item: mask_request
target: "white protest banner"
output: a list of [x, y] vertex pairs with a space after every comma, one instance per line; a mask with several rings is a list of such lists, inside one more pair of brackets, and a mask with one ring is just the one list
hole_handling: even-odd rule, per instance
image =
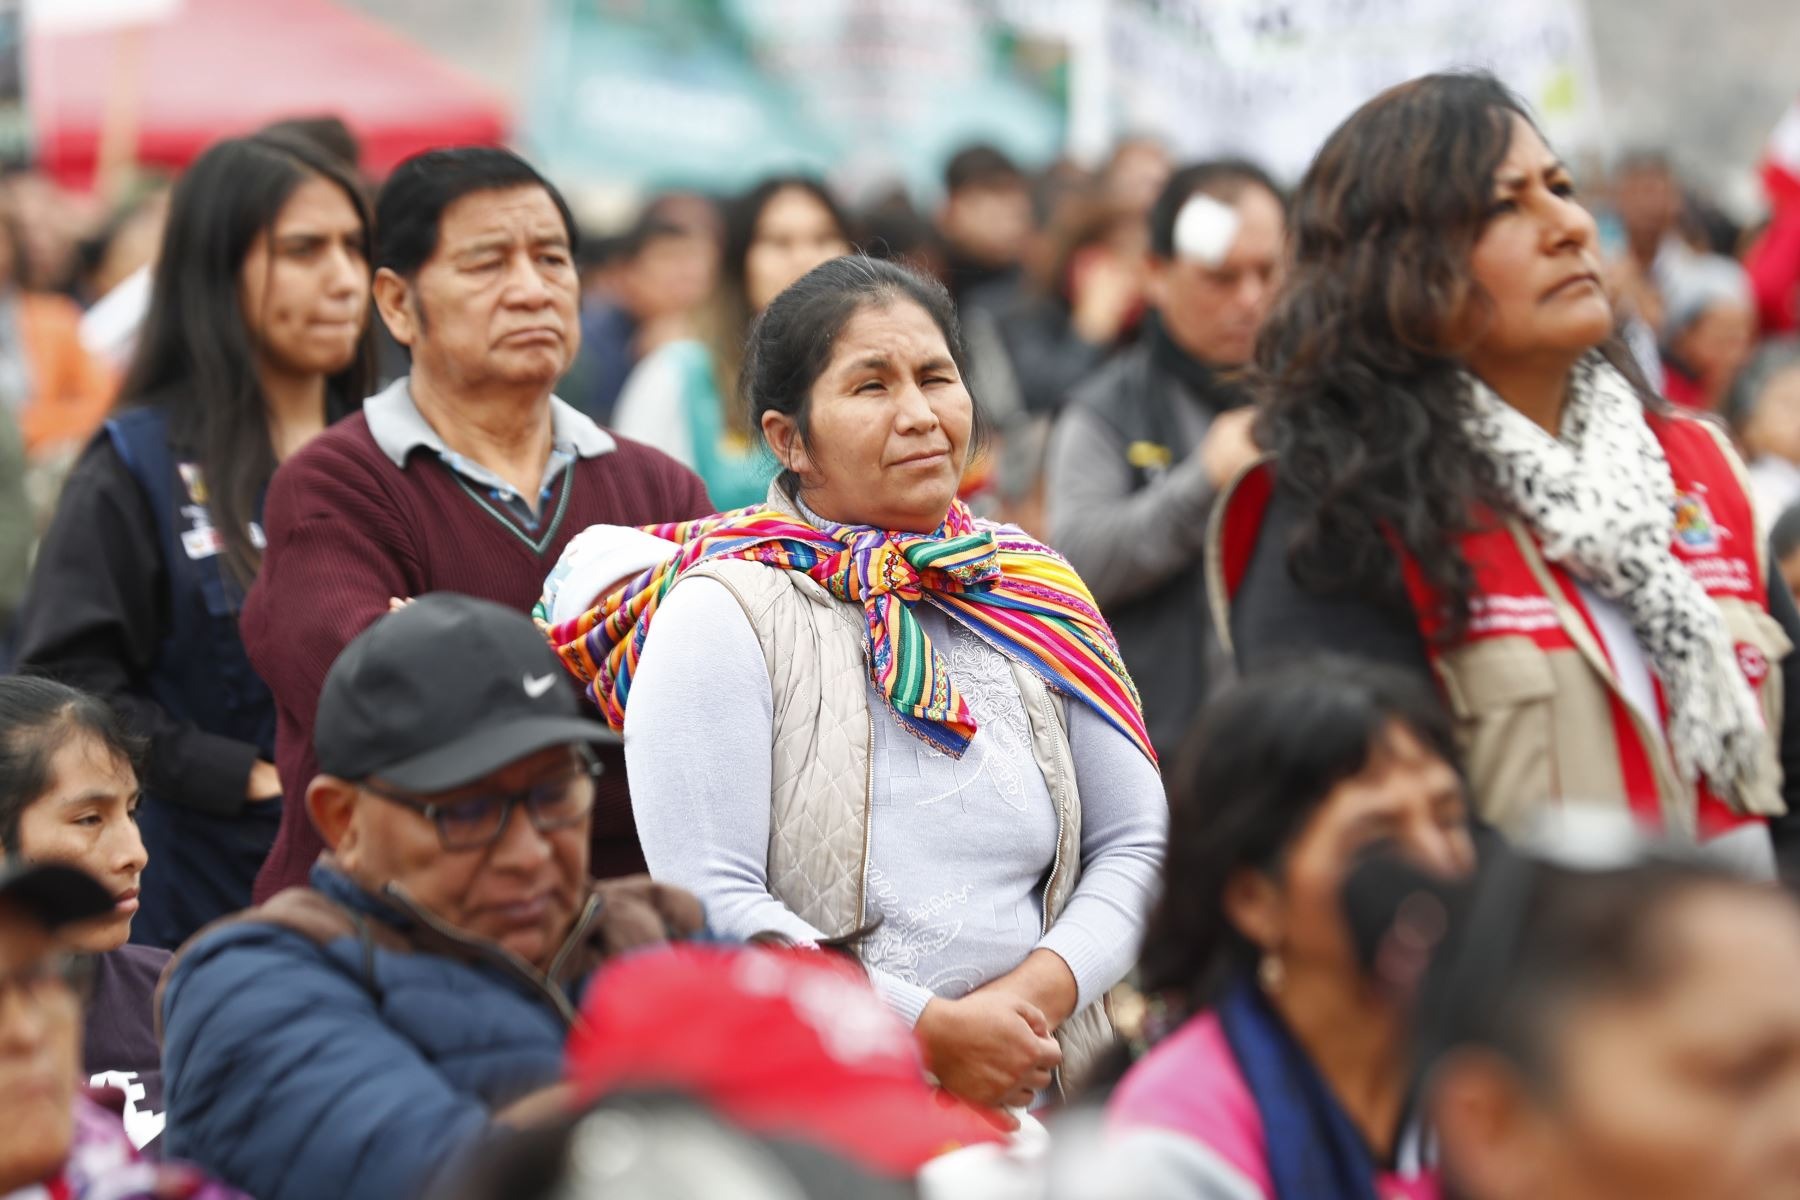
[[1164, 136], [1181, 158], [1233, 152], [1252, 156], [1288, 180], [1296, 179], [1327, 134], [1364, 101], [1388, 86], [1430, 71], [1474, 66], [1491, 70], [1521, 94], [1541, 119], [1552, 142], [1567, 155], [1597, 147], [1601, 139], [1600, 102], [1585, 8], [1578, 0], [1281, 0], [1115, 0], [1109, 7], [1109, 46], [1115, 84], [1115, 121], [1122, 130], [1150, 130]]

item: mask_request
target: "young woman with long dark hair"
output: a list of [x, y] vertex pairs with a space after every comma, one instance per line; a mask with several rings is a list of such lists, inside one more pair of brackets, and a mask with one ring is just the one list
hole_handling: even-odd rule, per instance
[[820, 183], [803, 175], [768, 178], [728, 206], [719, 281], [712, 299], [699, 315], [697, 337], [670, 342], [646, 356], [626, 382], [613, 421], [617, 431], [665, 451], [701, 476], [715, 505], [722, 511], [762, 502], [779, 467], [758, 442], [748, 409], [738, 401], [745, 344], [752, 322], [776, 296], [818, 264], [851, 251], [849, 222], [832, 194]]
[[141, 824], [150, 855], [134, 939], [173, 947], [205, 922], [249, 904], [250, 883], [276, 832], [281, 806], [273, 759], [275, 706], [244, 654], [237, 627], [238, 610], [260, 563], [262, 497], [277, 464], [360, 402], [371, 386], [368, 321], [370, 223], [366, 201], [350, 168], [303, 142], [264, 135], [221, 142], [194, 162], [175, 189], [145, 326], [114, 417], [77, 464], [45, 541], [20, 619], [20, 666], [28, 672], [54, 676], [112, 702], [151, 743]]
[[1525, 830], [1547, 803], [1592, 797], [1617, 804], [1676, 835], [1729, 840], [1764, 874], [1773, 869], [1768, 828], [1800, 800], [1800, 730], [1792, 653], [1800, 618], [1768, 565], [1740, 462], [1721, 432], [1675, 411], [1644, 387], [1619, 341], [1601, 275], [1595, 223], [1519, 100], [1488, 75], [1451, 73], [1413, 80], [1370, 101], [1330, 136], [1293, 196], [1289, 274], [1258, 348], [1267, 394], [1258, 432], [1272, 459], [1242, 478], [1215, 512], [1211, 587], [1241, 667], [1253, 672], [1294, 650], [1331, 649], [1396, 663], [1438, 683], [1454, 714], [1479, 814], [1505, 831]]

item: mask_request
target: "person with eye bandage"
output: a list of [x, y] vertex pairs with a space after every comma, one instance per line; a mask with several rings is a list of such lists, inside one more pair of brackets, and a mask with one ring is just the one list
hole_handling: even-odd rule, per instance
[[1250, 363], [1259, 330], [1273, 300], [1284, 239], [1284, 200], [1264, 170], [1244, 160], [1215, 160], [1186, 167], [1173, 175], [1149, 215], [1150, 259], [1146, 293], [1153, 312], [1140, 339], [1077, 388], [1052, 436], [1045, 481], [1049, 539], [1088, 581], [1118, 637], [1126, 662], [1142, 693], [1146, 719], [1160, 755], [1171, 752], [1219, 678], [1203, 569], [1206, 530], [1213, 499], [1258, 454], [1249, 436], [1253, 410], [1236, 374]]

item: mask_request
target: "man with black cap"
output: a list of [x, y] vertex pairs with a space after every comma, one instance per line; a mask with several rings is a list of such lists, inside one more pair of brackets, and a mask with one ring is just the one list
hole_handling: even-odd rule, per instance
[[0, 868], [0, 1195], [11, 1197], [82, 1197], [102, 1194], [122, 1200], [144, 1200], [177, 1195], [195, 1200], [243, 1199], [182, 1169], [140, 1163], [119, 1116], [79, 1090], [83, 994], [93, 968], [90, 957], [72, 952], [63, 935], [68, 927], [114, 913], [116, 896], [81, 870], [61, 864], [15, 864]]
[[588, 973], [608, 953], [698, 930], [701, 911], [692, 897], [641, 878], [594, 884], [587, 873], [595, 769], [591, 746], [613, 735], [581, 716], [556, 659], [528, 618], [490, 602], [438, 592], [381, 619], [349, 644], [325, 678], [314, 728], [320, 773], [306, 790], [307, 810], [328, 845], [309, 882], [197, 935], [171, 962], [162, 996], [169, 1153], [190, 1159], [265, 1200], [328, 1195], [341, 1198], [411, 1196], [490, 1128], [554, 1110], [563, 1044]]

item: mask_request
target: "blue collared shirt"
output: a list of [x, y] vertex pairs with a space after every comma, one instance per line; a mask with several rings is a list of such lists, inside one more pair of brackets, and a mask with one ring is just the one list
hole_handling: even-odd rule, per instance
[[599, 457], [617, 448], [614, 439], [593, 420], [559, 398], [551, 396], [552, 447], [534, 504], [495, 472], [451, 449], [418, 409], [410, 391], [409, 377], [402, 377], [364, 402], [363, 410], [371, 435], [383, 453], [402, 469], [415, 449], [426, 448], [528, 532], [536, 533], [559, 479], [576, 459]]

